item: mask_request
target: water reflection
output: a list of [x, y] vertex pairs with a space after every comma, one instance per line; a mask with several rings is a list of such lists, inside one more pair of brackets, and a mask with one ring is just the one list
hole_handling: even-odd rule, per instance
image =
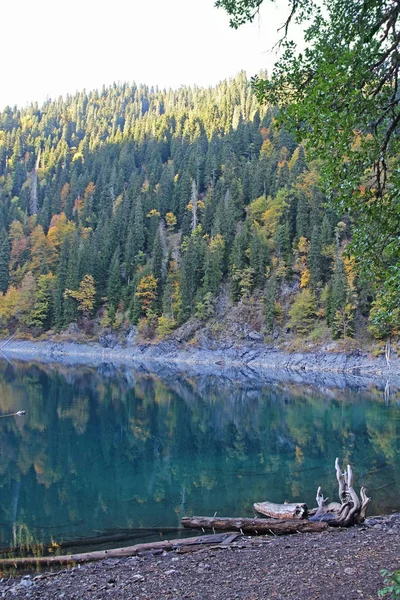
[[385, 392], [373, 389], [359, 392], [347, 388], [318, 390], [314, 387], [285, 383], [264, 384], [256, 381], [237, 381], [215, 376], [194, 378], [172, 376], [166, 381], [152, 374], [103, 367], [99, 369], [0, 363], [0, 414], [26, 410], [26, 416], [0, 419], [0, 547], [30, 547], [39, 554], [52, 543], [85, 537], [123, 535], [128, 529], [177, 528], [183, 515], [208, 514], [252, 516], [252, 502], [267, 499], [278, 502], [285, 499], [313, 504], [317, 486], [322, 485], [325, 495], [336, 497], [334, 462], [336, 456], [354, 465], [358, 484], [364, 483], [373, 499], [372, 513], [399, 509], [400, 477], [400, 397], [392, 390], [390, 403], [385, 402]]

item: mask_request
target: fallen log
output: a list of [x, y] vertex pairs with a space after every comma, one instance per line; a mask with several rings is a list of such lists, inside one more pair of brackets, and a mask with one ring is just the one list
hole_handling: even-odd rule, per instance
[[199, 536], [179, 539], [145, 543], [121, 548], [77, 554], [72, 554], [56, 556], [32, 557], [27, 557], [0, 559], [0, 567], [25, 567], [31, 565], [57, 565], [78, 563], [95, 561], [107, 558], [115, 558], [129, 556], [133, 556], [145, 552], [160, 550], [173, 550], [182, 546], [196, 545], [200, 546], [205, 545], [223, 544], [230, 536], [232, 540], [233, 531], [229, 533]]
[[303, 519], [307, 518], [308, 509], [306, 503], [291, 503], [277, 504], [266, 501], [259, 503], [254, 503], [253, 506], [257, 512], [272, 518], [285, 520], [292, 519]]
[[195, 516], [191, 517], [186, 517], [182, 518], [181, 523], [184, 528], [197, 529], [208, 529], [222, 531], [233, 530], [240, 531], [247, 534], [273, 534], [277, 535], [295, 533], [321, 532], [327, 528], [327, 524], [323, 522], [312, 522], [305, 520], [281, 520], [257, 518], [231, 518], [227, 517], [213, 518], [201, 516]]

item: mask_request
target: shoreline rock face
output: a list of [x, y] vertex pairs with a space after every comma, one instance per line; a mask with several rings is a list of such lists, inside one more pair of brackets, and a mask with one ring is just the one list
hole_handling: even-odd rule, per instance
[[54, 363], [98, 366], [102, 364], [111, 364], [139, 368], [159, 374], [183, 371], [198, 375], [217, 374], [229, 376], [234, 372], [235, 377], [279, 381], [293, 381], [340, 387], [349, 384], [353, 385], [357, 382], [364, 386], [368, 383], [400, 387], [400, 359], [396, 356], [392, 359], [389, 368], [384, 357], [373, 357], [360, 351], [349, 354], [324, 351], [316, 352], [300, 352], [288, 353], [274, 347], [255, 342], [240, 346], [228, 343], [216, 343], [211, 347], [198, 347], [173, 339], [162, 341], [157, 344], [130, 343], [125, 346], [106, 336], [101, 343], [84, 343], [64, 341], [38, 341], [12, 340], [5, 345], [1, 351], [5, 358], [46, 363]]

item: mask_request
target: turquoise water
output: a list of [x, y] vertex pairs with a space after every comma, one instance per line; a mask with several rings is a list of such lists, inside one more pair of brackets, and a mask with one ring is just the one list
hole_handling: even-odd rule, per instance
[[[253, 516], [252, 504], [256, 501], [304, 501], [313, 507], [316, 489], [320, 484], [325, 494], [336, 500], [334, 461], [336, 456], [354, 466], [357, 487], [364, 483], [373, 499], [370, 513], [399, 509], [400, 485], [400, 400], [395, 394], [388, 403], [381, 391], [326, 390], [285, 383], [268, 385], [246, 380], [240, 382], [219, 377], [190, 378], [171, 376], [169, 382], [148, 374], [125, 370], [61, 367], [0, 363], [0, 414], [26, 410], [26, 416], [0, 418], [0, 545], [3, 549], [122, 534], [128, 529], [133, 538], [142, 540], [161, 535], [159, 531], [178, 527], [183, 515]], [[176, 533], [164, 531], [164, 536], [177, 537]]]

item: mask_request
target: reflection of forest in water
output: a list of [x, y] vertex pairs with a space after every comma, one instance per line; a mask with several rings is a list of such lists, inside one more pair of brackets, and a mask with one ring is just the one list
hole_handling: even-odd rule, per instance
[[253, 501], [303, 500], [312, 505], [318, 484], [332, 499], [336, 494], [333, 464], [336, 455], [355, 466], [357, 484], [364, 483], [373, 499], [372, 513], [397, 509], [400, 492], [400, 406], [396, 396], [386, 405], [382, 392], [371, 390], [358, 393], [346, 388], [336, 392], [286, 383], [270, 385], [232, 381], [218, 377], [161, 379], [153, 375], [126, 370], [44, 366], [0, 363], [0, 414], [27, 410], [26, 417], [0, 419], [0, 546], [21, 542], [26, 535], [45, 540], [95, 535], [111, 528], [176, 527], [184, 514], [208, 514], [252, 516]]

